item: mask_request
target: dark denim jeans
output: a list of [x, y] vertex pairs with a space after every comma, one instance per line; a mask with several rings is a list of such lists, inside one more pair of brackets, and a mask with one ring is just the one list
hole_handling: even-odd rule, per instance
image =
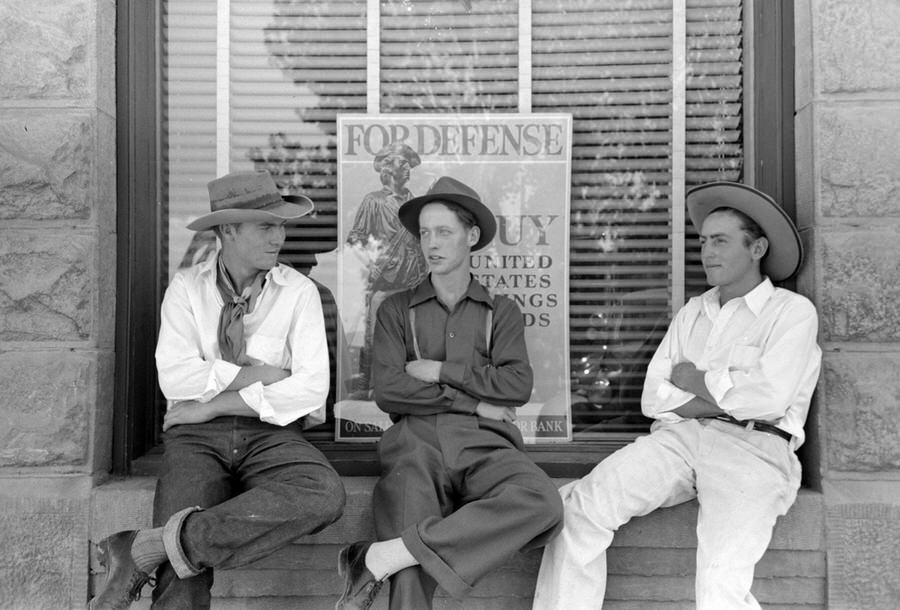
[[180, 546], [190, 568], [199, 574], [181, 580], [167, 561], [157, 569], [157, 585], [153, 593], [153, 608], [194, 610], [210, 607], [210, 591], [213, 581], [213, 568], [233, 568], [247, 564], [266, 556], [304, 535], [318, 531], [339, 518], [343, 510], [345, 495], [341, 480], [324, 456], [303, 437], [298, 424], [280, 427], [245, 417], [221, 417], [205, 423], [176, 426], [164, 434], [164, 471], [158, 483], [154, 507], [154, 526], [163, 526], [172, 515], [186, 508], [199, 506], [202, 510], [192, 513], [184, 520], [180, 534]]

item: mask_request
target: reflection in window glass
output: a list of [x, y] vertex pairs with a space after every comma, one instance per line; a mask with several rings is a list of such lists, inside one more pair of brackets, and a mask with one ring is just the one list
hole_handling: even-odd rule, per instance
[[380, 41], [381, 112], [509, 112], [518, 109], [518, 0], [468, 1], [391, 0], [382, 2]]
[[[209, 208], [205, 184], [218, 173], [223, 149], [229, 169], [268, 169], [285, 193], [304, 193], [316, 201], [319, 210], [304, 226], [289, 229], [284, 259], [327, 284], [334, 285], [336, 236], [336, 117], [339, 112], [365, 113], [368, 90], [377, 89], [379, 112], [518, 112], [522, 69], [531, 71], [531, 107], [534, 112], [570, 112], [574, 118], [570, 245], [570, 354], [576, 439], [646, 431], [649, 422], [640, 415], [639, 400], [645, 366], [667, 327], [672, 305], [672, 0], [532, 0], [531, 30], [521, 33], [517, 0], [383, 0], [380, 4], [377, 56], [366, 57], [370, 24], [366, 0], [231, 0], [226, 18], [229, 32], [227, 62], [216, 56], [221, 7], [216, 0], [163, 0], [161, 79], [163, 275], [164, 285], [175, 270], [210, 255], [214, 243], [211, 234], [193, 235], [183, 226]], [[688, 186], [715, 179], [742, 179], [742, 6], [740, 0], [687, 0], [686, 172]], [[685, 289], [689, 297], [705, 287], [696, 243], [688, 226]], [[519, 41], [531, 40], [530, 66], [520, 66]], [[380, 74], [379, 83], [367, 83], [368, 74]]]
[[643, 371], [668, 322], [671, 263], [671, 195], [672, 11], [670, 2], [629, 2], [541, 0], [534, 3], [533, 110], [566, 110], [574, 115], [570, 281], [570, 329], [573, 393], [573, 419], [577, 437], [596, 432], [633, 432], [647, 429], [647, 422], [639, 413]]

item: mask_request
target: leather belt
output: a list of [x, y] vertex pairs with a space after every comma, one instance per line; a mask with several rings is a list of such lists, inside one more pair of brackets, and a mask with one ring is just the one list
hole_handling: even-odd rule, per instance
[[788, 432], [771, 424], [757, 420], [739, 420], [729, 415], [724, 414], [713, 417], [715, 419], [743, 427], [749, 430], [756, 430], [778, 436], [789, 442], [793, 436]]

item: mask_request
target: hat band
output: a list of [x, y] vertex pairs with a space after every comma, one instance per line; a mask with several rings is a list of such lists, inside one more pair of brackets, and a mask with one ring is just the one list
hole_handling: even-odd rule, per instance
[[213, 212], [226, 209], [262, 209], [279, 205], [284, 203], [283, 197], [276, 193], [263, 193], [262, 195], [249, 199], [244, 195], [238, 198], [224, 199], [216, 202], [211, 207]]

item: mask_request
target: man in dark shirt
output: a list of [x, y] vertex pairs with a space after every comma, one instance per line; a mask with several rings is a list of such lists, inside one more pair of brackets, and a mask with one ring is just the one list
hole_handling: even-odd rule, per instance
[[482, 575], [506, 562], [518, 550], [545, 545], [562, 527], [561, 501], [554, 483], [524, 454], [521, 434], [515, 424], [515, 408], [528, 401], [532, 388], [532, 372], [526, 349], [523, 318], [516, 304], [505, 296], [492, 296], [470, 275], [470, 253], [489, 244], [496, 230], [496, 220], [474, 190], [449, 176], [438, 179], [426, 195], [406, 201], [397, 213], [406, 228], [418, 237], [431, 274], [415, 288], [390, 296], [378, 309], [374, 343], [373, 366], [376, 404], [396, 422], [382, 436], [378, 451], [383, 471], [373, 497], [378, 542], [357, 542], [341, 551], [339, 570], [345, 577], [345, 590], [336, 608], [369, 608], [386, 578], [391, 577], [390, 608], [430, 608], [437, 584], [456, 598], [464, 597]]

